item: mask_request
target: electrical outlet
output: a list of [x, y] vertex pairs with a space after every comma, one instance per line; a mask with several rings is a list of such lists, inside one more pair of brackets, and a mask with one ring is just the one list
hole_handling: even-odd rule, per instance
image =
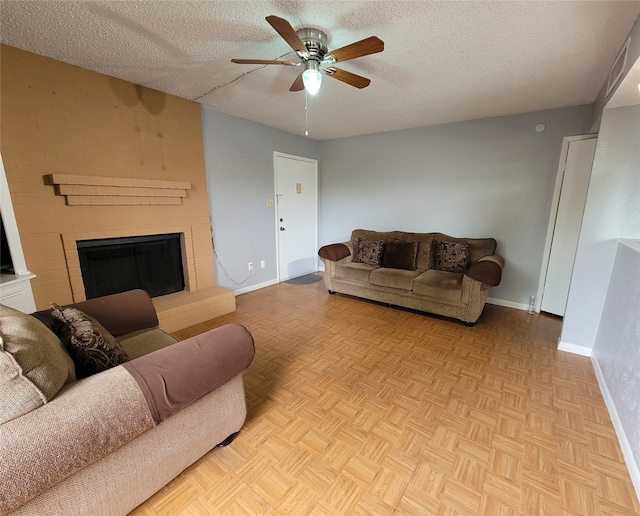
[[248, 262], [248, 269], [249, 271], [253, 271], [254, 270], [254, 266], [252, 262]]
[[265, 268], [265, 261], [263, 260], [261, 260], [260, 265], [261, 268]]

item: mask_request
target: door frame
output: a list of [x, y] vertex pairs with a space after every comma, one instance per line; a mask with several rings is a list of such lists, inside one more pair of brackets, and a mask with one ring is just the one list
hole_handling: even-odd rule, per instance
[[[274, 212], [275, 232], [276, 254], [276, 259], [277, 281], [281, 282], [280, 257], [280, 237], [278, 216], [277, 173], [277, 157], [285, 158], [314, 164], [314, 188], [315, 192], [314, 199], [314, 240], [315, 248], [318, 249], [318, 170], [318, 160], [285, 153], [274, 150], [273, 155], [274, 183], [274, 198], [276, 203]], [[319, 271], [319, 260], [317, 254], [314, 257], [314, 267], [315, 271]]]
[[540, 314], [544, 287], [546, 282], [551, 250], [560, 200], [570, 143], [583, 140], [598, 139], [598, 133], [564, 137], [559, 162], [558, 169], [552, 202], [544, 250], [539, 283], [536, 296], [535, 305], [535, 312]]

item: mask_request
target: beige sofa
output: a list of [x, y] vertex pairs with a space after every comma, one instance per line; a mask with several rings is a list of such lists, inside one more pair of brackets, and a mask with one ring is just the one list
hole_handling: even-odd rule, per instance
[[322, 247], [318, 253], [325, 264], [324, 283], [330, 294], [340, 293], [458, 319], [470, 326], [474, 324], [481, 315], [491, 287], [500, 284], [504, 259], [496, 253], [496, 241], [491, 238], [455, 238], [439, 233], [411, 233], [399, 231], [381, 232], [358, 229], [352, 232], [350, 241]]
[[79, 380], [75, 379], [74, 365], [62, 344], [47, 325], [51, 320], [50, 310], [28, 315], [0, 305], [0, 389], [3, 393], [0, 415], [4, 421], [0, 426], [0, 514], [41, 515], [125, 515], [144, 501], [206, 453], [218, 445], [228, 444], [243, 425], [246, 415], [243, 374], [254, 357], [254, 344], [250, 332], [242, 325], [226, 325], [181, 342], [159, 329], [157, 317], [152, 302], [144, 291], [138, 290], [83, 302], [73, 306], [101, 323], [101, 328], [114, 336], [128, 355], [129, 361]]

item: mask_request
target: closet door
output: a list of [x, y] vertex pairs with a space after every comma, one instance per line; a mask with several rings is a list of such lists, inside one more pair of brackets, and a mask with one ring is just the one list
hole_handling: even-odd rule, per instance
[[561, 186], [561, 190], [555, 223], [541, 306], [542, 311], [560, 316], [564, 316], [574, 262], [588, 189], [597, 140], [595, 137], [590, 139], [574, 140], [569, 143], [566, 162]]

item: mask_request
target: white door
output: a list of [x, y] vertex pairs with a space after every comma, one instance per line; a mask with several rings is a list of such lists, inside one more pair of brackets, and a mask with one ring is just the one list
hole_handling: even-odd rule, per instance
[[317, 271], [317, 161], [278, 153], [274, 153], [276, 193], [276, 226], [278, 249], [278, 279], [281, 281]]
[[562, 180], [560, 195], [548, 264], [542, 299], [541, 310], [555, 315], [564, 316], [583, 215], [591, 173], [597, 138], [570, 141], [567, 152], [566, 166]]

